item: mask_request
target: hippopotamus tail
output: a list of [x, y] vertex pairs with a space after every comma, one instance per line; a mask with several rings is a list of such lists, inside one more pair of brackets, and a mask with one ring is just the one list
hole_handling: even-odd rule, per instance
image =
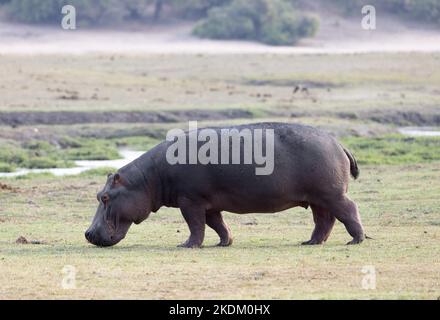
[[350, 151], [343, 147], [342, 147], [350, 162], [350, 171], [352, 176], [355, 180], [359, 177], [360, 171], [358, 167], [356, 159]]

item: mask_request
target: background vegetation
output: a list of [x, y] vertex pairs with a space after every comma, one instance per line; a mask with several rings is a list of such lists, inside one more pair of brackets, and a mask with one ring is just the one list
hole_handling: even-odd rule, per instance
[[48, 24], [59, 23], [61, 8], [67, 4], [73, 4], [77, 8], [78, 25], [83, 26], [97, 25], [106, 26], [112, 26], [129, 23], [160, 23], [165, 24], [184, 19], [198, 22], [194, 30], [195, 35], [203, 38], [224, 39], [237, 39], [254, 40], [273, 45], [291, 45], [303, 37], [312, 37], [316, 32], [320, 23], [316, 16], [311, 16], [310, 12], [318, 10], [322, 6], [334, 8], [344, 15], [359, 13], [362, 6], [368, 4], [375, 5], [377, 9], [403, 18], [436, 24], [440, 24], [440, 0], [331, 0], [327, 1], [317, 0], [306, 1], [302, 0], [191, 0], [187, 1], [169, 0], [129, 0], [125, 1], [107, 0], [0, 0], [0, 5], [11, 20], [28, 23], [39, 23]]
[[440, 24], [440, 0], [363, 0], [330, 0], [327, 2], [334, 4], [342, 9], [347, 14], [352, 14], [355, 12], [359, 12], [362, 7], [367, 4], [374, 5], [379, 10], [383, 10], [391, 14], [420, 21], [428, 21], [436, 24]]
[[249, 1], [243, 0], [234, 0], [229, 5], [215, 8], [209, 10], [207, 19], [203, 20], [194, 30], [194, 34], [200, 37], [219, 39], [239, 39], [256, 40], [273, 45], [291, 45], [301, 38], [313, 36], [316, 32], [318, 27], [318, 18], [306, 16], [295, 11], [291, 5], [285, 1], [277, 0], [270, 1], [264, 0]]

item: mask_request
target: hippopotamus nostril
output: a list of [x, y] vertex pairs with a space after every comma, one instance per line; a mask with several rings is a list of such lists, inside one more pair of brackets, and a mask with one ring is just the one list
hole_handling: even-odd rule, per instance
[[90, 243], [91, 241], [91, 231], [87, 230], [85, 233], [85, 237]]

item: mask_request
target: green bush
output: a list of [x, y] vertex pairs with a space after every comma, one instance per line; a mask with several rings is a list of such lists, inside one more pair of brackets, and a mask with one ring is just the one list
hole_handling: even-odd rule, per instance
[[60, 167], [56, 160], [46, 157], [32, 157], [27, 160], [26, 164], [26, 168], [33, 169], [47, 169]]
[[10, 17], [15, 20], [22, 22], [33, 23], [38, 23], [42, 22], [46, 23], [53, 22], [57, 19], [60, 20], [61, 11], [61, 7], [59, 7], [59, 1], [57, 0], [11, 0], [7, 7], [7, 12]]
[[204, 38], [223, 39], [237, 39], [254, 40], [273, 45], [292, 45], [301, 38], [314, 35], [318, 27], [318, 22], [316, 18], [298, 14], [289, 3], [281, 0], [257, 0], [253, 1], [239, 0], [233, 0], [229, 5], [222, 7], [210, 9], [207, 19], [198, 24], [195, 28], [193, 32], [196, 36]]
[[197, 26], [193, 31], [194, 35], [202, 38], [225, 39], [254, 39], [256, 31], [255, 26], [251, 18], [237, 14], [229, 10], [221, 8], [215, 8], [209, 12], [208, 19]]
[[309, 37], [314, 35], [318, 28], [318, 23], [316, 19], [312, 19], [304, 16], [300, 17], [296, 17], [295, 15], [287, 13], [281, 13], [278, 19], [274, 19], [263, 25], [261, 39], [262, 42], [273, 45], [284, 45], [293, 44], [304, 37]]
[[358, 14], [364, 5], [373, 5], [378, 9], [386, 11], [392, 14], [407, 18], [436, 23], [440, 23], [440, 0], [329, 0], [330, 3], [342, 9], [344, 13], [351, 14]]
[[26, 161], [27, 157], [27, 156], [26, 152], [19, 147], [16, 146], [12, 144], [2, 142], [2, 146], [0, 149], [0, 162], [3, 163], [8, 164], [12, 166], [20, 166]]
[[228, 4], [233, 0], [187, 0], [183, 1], [179, 0], [174, 0], [173, 5], [179, 15], [185, 18], [196, 19], [202, 18], [206, 16], [209, 10], [215, 7], [223, 6]]
[[440, 0], [412, 0], [407, 2], [407, 10], [411, 15], [411, 16], [420, 20], [423, 20], [440, 24]]
[[16, 168], [15, 167], [14, 165], [7, 163], [0, 162], [0, 172], [14, 172]]
[[11, 0], [7, 7], [7, 13], [11, 19], [27, 23], [60, 23], [62, 17], [61, 10], [64, 5], [72, 5], [76, 8], [78, 24], [90, 25], [93, 24], [99, 24], [103, 25], [110, 24], [119, 23], [128, 18], [132, 18], [141, 19], [146, 17], [148, 6], [155, 0], [129, 0], [125, 1], [111, 0], [18, 0]]
[[[119, 139], [112, 140], [76, 139], [68, 137], [63, 137], [56, 144], [52, 144], [46, 141], [34, 140], [23, 142], [21, 145], [9, 140], [0, 140], [1, 147], [0, 150], [0, 172], [8, 172], [13, 171], [17, 168], [46, 169], [51, 168], [71, 167], [74, 166], [74, 160], [106, 160], [119, 159], [120, 157], [116, 144]], [[132, 137], [126, 141], [140, 142], [149, 142], [151, 146], [155, 140], [149, 138]]]
[[93, 147], [95, 146], [86, 146], [79, 148], [73, 148], [64, 150], [65, 155], [68, 160], [111, 160], [120, 158], [118, 151], [115, 147], [105, 146]]

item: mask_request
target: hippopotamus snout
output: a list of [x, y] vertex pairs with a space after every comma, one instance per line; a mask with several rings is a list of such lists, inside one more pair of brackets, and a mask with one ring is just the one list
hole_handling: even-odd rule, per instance
[[114, 239], [113, 235], [109, 237], [102, 235], [99, 231], [95, 230], [91, 227], [85, 233], [85, 237], [87, 241], [94, 245], [101, 247], [107, 247], [115, 245], [116, 243], [120, 241], [121, 240]]

